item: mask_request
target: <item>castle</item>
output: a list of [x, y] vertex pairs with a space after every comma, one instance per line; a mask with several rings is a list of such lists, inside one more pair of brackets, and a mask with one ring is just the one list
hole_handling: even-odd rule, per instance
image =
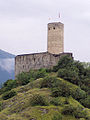
[[22, 72], [29, 72], [31, 68], [32, 69], [48, 68], [51, 68], [57, 64], [61, 56], [69, 54], [67, 55], [70, 55], [72, 58], [72, 53], [64, 53], [64, 24], [63, 24], [60, 22], [56, 22], [52, 23], [49, 23], [48, 26], [48, 33], [47, 48], [47, 52], [38, 53], [30, 54], [25, 54], [16, 56], [15, 61], [15, 76], [16, 76]]

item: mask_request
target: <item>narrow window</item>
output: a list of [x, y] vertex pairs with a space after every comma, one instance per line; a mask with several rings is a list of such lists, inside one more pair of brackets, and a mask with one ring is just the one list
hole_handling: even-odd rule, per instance
[[55, 27], [52, 28], [55, 30]]
[[50, 30], [50, 28], [47, 29]]
[[24, 66], [23, 64], [23, 68], [24, 70]]

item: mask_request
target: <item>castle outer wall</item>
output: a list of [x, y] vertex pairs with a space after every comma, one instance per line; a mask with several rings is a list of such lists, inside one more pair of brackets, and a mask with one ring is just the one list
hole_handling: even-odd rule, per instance
[[55, 55], [57, 54], [53, 54], [46, 52], [42, 53], [36, 53], [32, 54], [20, 55], [16, 56], [15, 61], [15, 76], [16, 76], [22, 72], [28, 72], [32, 69], [36, 70], [42, 68], [51, 68], [56, 65], [57, 65], [58, 62], [61, 57], [61, 56], [68, 55], [72, 57], [72, 53], [63, 53], [59, 54]]

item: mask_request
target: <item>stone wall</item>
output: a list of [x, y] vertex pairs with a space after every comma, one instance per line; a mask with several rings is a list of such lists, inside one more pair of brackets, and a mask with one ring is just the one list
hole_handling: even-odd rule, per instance
[[47, 49], [48, 47], [48, 52], [54, 54], [59, 54], [64, 52], [64, 24], [63, 24], [59, 22], [55, 22], [53, 23], [49, 23], [48, 26], [48, 45]]
[[42, 53], [36, 53], [32, 54], [20, 55], [16, 56], [15, 61], [15, 75], [16, 77], [19, 73], [24, 72], [29, 72], [30, 69], [34, 69], [47, 68], [51, 68], [57, 64], [61, 56], [69, 54], [67, 55], [70, 55], [72, 58], [72, 53], [62, 53], [57, 55], [46, 52]]

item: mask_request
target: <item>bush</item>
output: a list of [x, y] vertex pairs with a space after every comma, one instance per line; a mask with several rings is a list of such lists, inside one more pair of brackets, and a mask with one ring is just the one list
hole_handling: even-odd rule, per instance
[[9, 79], [11, 80], [7, 80], [4, 84], [3, 86], [5, 89], [5, 91], [11, 90], [11, 89], [16, 87], [17, 86], [16, 81], [16, 80]]
[[0, 116], [0, 120], [8, 120], [8, 116], [4, 113], [1, 113]]
[[28, 84], [30, 79], [29, 78], [28, 73], [23, 72], [18, 75], [16, 77], [17, 84], [20, 86], [20, 85], [24, 85]]
[[30, 104], [33, 106], [37, 105], [46, 106], [48, 105], [48, 103], [45, 97], [38, 94], [34, 94], [30, 100]]
[[45, 87], [48, 88], [56, 87], [60, 81], [55, 77], [52, 77], [48, 76], [44, 78], [41, 84], [41, 88]]
[[52, 119], [53, 120], [62, 120], [62, 115], [60, 113], [56, 113], [56, 115], [55, 113]]
[[16, 91], [12, 90], [11, 91], [5, 92], [2, 96], [3, 99], [6, 100], [10, 98], [11, 98], [17, 94]]
[[62, 105], [63, 104], [60, 100], [59, 98], [54, 98], [49, 102], [52, 104], [56, 106]]
[[54, 71], [50, 68], [48, 69], [47, 67], [46, 72], [49, 73], [53, 72]]
[[84, 99], [81, 99], [80, 102], [82, 105], [88, 108], [90, 108], [90, 95], [88, 96]]
[[41, 68], [43, 69], [39, 69], [36, 73], [35, 79], [42, 78], [43, 78], [47, 75], [46, 70], [47, 69]]
[[59, 69], [58, 73], [58, 77], [60, 77], [70, 82], [75, 83], [76, 83], [79, 78], [78, 75], [79, 74], [75, 71], [73, 71], [70, 69], [63, 68], [65, 69]]
[[2, 109], [2, 102], [0, 102], [0, 112]]
[[41, 68], [43, 69], [35, 70], [30, 70], [28, 74], [29, 75], [29, 79], [34, 78], [36, 81], [36, 79], [45, 77], [47, 75], [46, 70], [47, 69]]
[[[66, 97], [70, 96], [70, 92], [68, 88], [69, 87], [65, 85], [65, 86], [56, 87], [51, 89], [52, 93], [52, 96], [55, 97], [63, 96]], [[64, 85], [64, 84], [63, 83], [63, 85]]]
[[15, 80], [9, 79], [11, 80], [8, 80], [4, 83], [2, 88], [0, 90], [0, 94], [2, 94], [8, 91], [9, 91], [14, 88], [18, 86], [17, 85], [16, 80]]
[[73, 61], [72, 57], [68, 56], [70, 55], [64, 55], [66, 56], [62, 56], [59, 61], [57, 65], [53, 67], [53, 71], [56, 72], [60, 69], [62, 68], [66, 68], [71, 67], [74, 61]]
[[70, 105], [66, 105], [62, 111], [62, 114], [67, 115], [74, 115], [76, 119], [77, 118], [86, 118], [87, 116], [87, 114], [85, 110], [80, 106], [75, 107], [69, 104]]
[[79, 88], [77, 88], [77, 89], [71, 92], [73, 98], [79, 101], [81, 99], [85, 99], [86, 97], [86, 92], [82, 90]]
[[16, 79], [17, 77], [17, 81], [18, 85], [25, 85], [32, 81], [32, 80], [36, 80], [36, 79], [45, 77], [47, 75], [46, 70], [47, 69], [41, 69], [37, 70], [30, 70], [28, 73], [24, 72], [23, 72], [18, 75], [17, 75]]
[[67, 115], [73, 115], [75, 110], [76, 110], [73, 106], [69, 104], [70, 105], [66, 105], [62, 111], [62, 114]]
[[85, 108], [83, 108], [79, 106], [78, 106], [74, 112], [74, 116], [77, 118], [86, 118], [87, 116], [87, 114], [85, 110], [83, 109]]

